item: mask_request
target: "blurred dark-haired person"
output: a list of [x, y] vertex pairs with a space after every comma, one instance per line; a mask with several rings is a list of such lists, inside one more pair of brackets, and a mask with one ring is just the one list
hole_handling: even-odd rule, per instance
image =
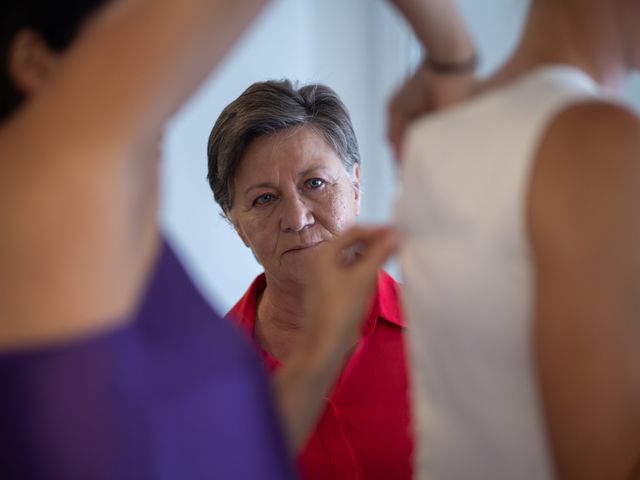
[[[389, 230], [355, 230], [323, 247], [314, 268], [314, 286], [305, 320], [306, 329], [272, 393], [257, 354], [233, 324], [217, 316], [199, 294], [157, 227], [157, 145], [164, 123], [223, 56], [266, 1], [164, 0], [127, 0], [113, 2], [6, 0], [0, 6], [0, 45], [3, 62], [0, 74], [0, 215], [3, 232], [0, 243], [0, 477], [4, 479], [293, 479], [290, 453], [314, 422], [325, 395], [357, 335], [361, 316], [379, 268], [395, 245]], [[339, 253], [364, 241], [366, 253], [346, 265]], [[102, 6], [102, 14], [89, 20], [89, 15]]]
[[[210, 187], [225, 216], [264, 269], [228, 314], [253, 338], [266, 365], [276, 378], [283, 365], [287, 365], [304, 329], [305, 308], [304, 295], [313, 287], [311, 265], [317, 258], [321, 245], [334, 239], [353, 225], [360, 211], [360, 155], [356, 136], [346, 107], [334, 91], [327, 86], [315, 84], [298, 87], [286, 80], [255, 83], [225, 108], [212, 129], [208, 149]], [[303, 479], [412, 479], [410, 416], [404, 344], [404, 323], [396, 282], [380, 269], [375, 290], [368, 300], [360, 332], [341, 374], [326, 401], [326, 405], [315, 429], [299, 452], [298, 466]], [[344, 255], [358, 257], [355, 248]]]

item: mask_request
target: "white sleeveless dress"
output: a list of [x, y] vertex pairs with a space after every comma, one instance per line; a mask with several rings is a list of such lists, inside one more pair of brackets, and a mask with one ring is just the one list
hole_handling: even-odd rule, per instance
[[417, 122], [408, 134], [403, 167], [403, 190], [397, 204], [396, 222], [407, 238], [400, 255], [405, 284], [404, 299], [409, 325], [411, 379], [414, 423], [416, 478], [423, 480], [541, 480], [553, 478], [550, 455], [541, 410], [532, 348], [533, 262], [527, 231], [526, 207], [534, 158], [544, 133], [555, 116], [570, 105], [600, 95], [596, 84], [581, 71], [561, 65], [537, 70], [506, 86]]

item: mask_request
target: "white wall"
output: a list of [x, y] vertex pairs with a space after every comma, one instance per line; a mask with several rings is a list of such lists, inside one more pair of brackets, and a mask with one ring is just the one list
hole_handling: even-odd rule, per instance
[[[206, 297], [225, 312], [243, 293], [260, 268], [233, 231], [220, 216], [206, 181], [206, 145], [209, 132], [221, 110], [254, 81], [286, 77], [304, 82], [324, 82], [338, 92], [350, 110], [360, 143], [363, 162], [363, 201], [362, 222], [379, 222], [389, 219], [395, 187], [395, 175], [388, 147], [384, 138], [386, 100], [393, 88], [408, 72], [417, 55], [410, 33], [398, 15], [382, 0], [279, 0], [274, 2], [224, 63], [169, 125], [166, 138], [161, 221], [172, 242]], [[458, 0], [478, 43], [482, 61], [481, 72], [486, 73], [502, 62], [514, 46], [527, 5], [526, 0]], [[634, 79], [626, 95], [640, 109], [640, 81]]]

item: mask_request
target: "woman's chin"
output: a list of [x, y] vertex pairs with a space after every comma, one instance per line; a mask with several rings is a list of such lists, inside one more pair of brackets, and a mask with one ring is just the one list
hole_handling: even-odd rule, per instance
[[282, 260], [278, 275], [278, 277], [289, 282], [304, 285], [308, 282], [308, 280], [312, 257], [308, 254], [311, 252], [297, 252], [294, 254], [287, 254]]

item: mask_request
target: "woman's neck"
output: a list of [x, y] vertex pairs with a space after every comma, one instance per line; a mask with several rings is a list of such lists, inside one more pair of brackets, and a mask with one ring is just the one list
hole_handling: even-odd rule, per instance
[[570, 0], [536, 0], [531, 7], [521, 41], [514, 54], [501, 70], [487, 82], [493, 84], [510, 80], [536, 67], [551, 64], [566, 64], [581, 69], [603, 87], [614, 92], [619, 91], [630, 70], [627, 63], [623, 33], [614, 8], [602, 2], [581, 2]]
[[301, 323], [304, 317], [304, 311], [303, 290], [302, 286], [295, 288], [284, 288], [275, 281], [267, 282], [267, 286], [258, 302], [254, 334], [256, 339], [262, 347], [279, 360], [284, 361], [292, 350], [301, 331]]

